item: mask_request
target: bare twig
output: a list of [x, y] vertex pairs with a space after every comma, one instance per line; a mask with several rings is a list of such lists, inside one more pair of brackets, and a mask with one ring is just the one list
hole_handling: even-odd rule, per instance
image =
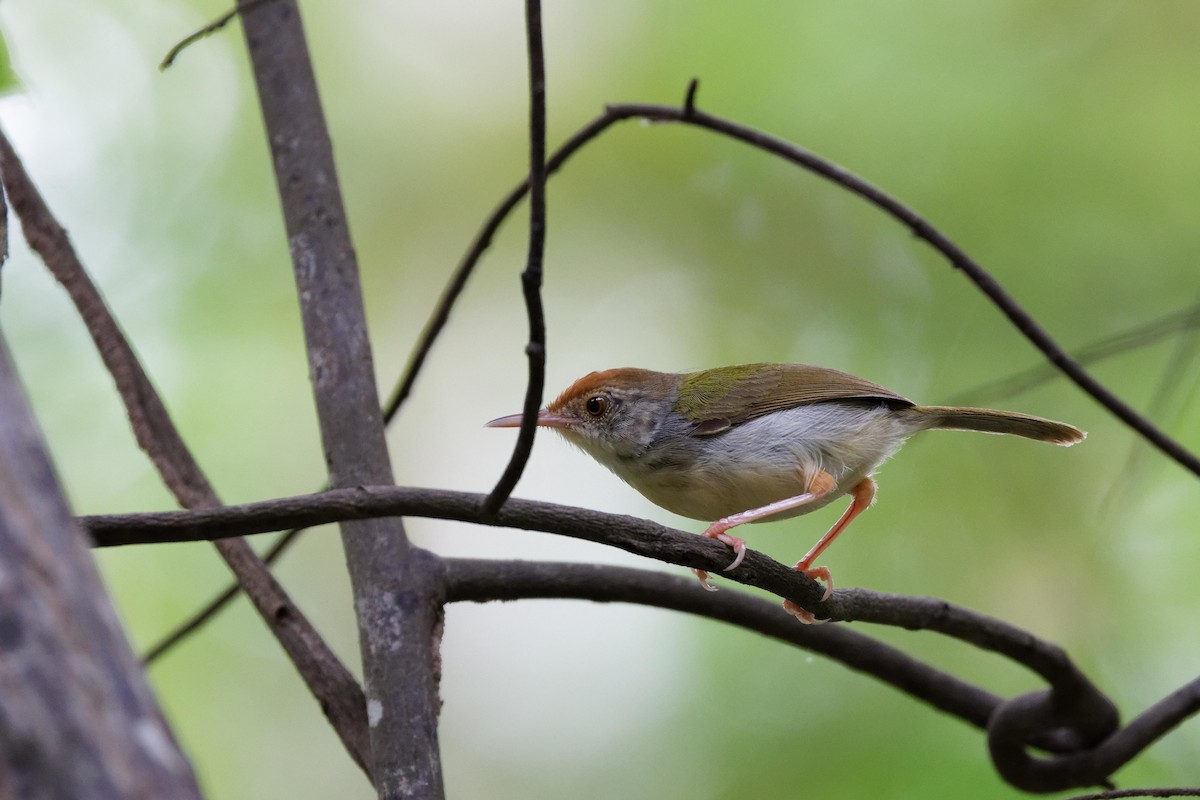
[[[241, 593], [243, 587], [234, 580], [227, 588], [210, 600], [207, 604], [181, 623], [148, 649], [142, 657], [143, 665], [150, 666], [212, 619]], [[294, 541], [298, 535], [306, 529], [296, 528], [282, 534], [262, 556], [263, 563], [268, 566], [274, 563]]]
[[[0, 131], [0, 174], [31, 248], [38, 253], [75, 304], [123, 400], [136, 438], [180, 504], [190, 508], [216, 507], [221, 503], [179, 434], [135, 354], [72, 247], [64, 229], [52, 215], [5, 136]], [[252, 600], [258, 612], [284, 648], [356, 762], [366, 771], [366, 714], [357, 682], [246, 543], [229, 539], [216, 547]]]
[[[1111, 335], [1076, 350], [1072, 356], [1079, 364], [1087, 366], [1153, 344], [1178, 333], [1195, 330], [1200, 326], [1200, 303]], [[955, 405], [997, 401], [1009, 398], [1034, 389], [1063, 374], [1051, 364], [1042, 364], [971, 388], [950, 398], [948, 402]]]
[[[392, 473], [386, 446], [358, 272], [332, 150], [298, 6], [294, 0], [279, 0], [242, 19], [272, 157], [299, 297], [312, 384], [331, 487], [392, 483]], [[366, 704], [370, 709], [371, 771], [379, 797], [410, 796], [437, 798], [444, 795], [437, 731], [441, 624], [440, 563], [409, 545], [400, 518], [344, 521], [340, 527], [353, 589], [365, 681]]]
[[200, 40], [218, 32], [240, 14], [244, 14], [272, 0], [241, 0], [235, 8], [210, 23], [188, 35], [169, 50], [159, 66], [160, 71], [164, 71], [171, 66], [184, 49]]
[[546, 228], [545, 186], [547, 177], [545, 159], [546, 98], [540, 0], [525, 0], [525, 11], [528, 57], [530, 105], [530, 230], [526, 266], [521, 278], [530, 331], [529, 341], [525, 349], [528, 361], [528, 380], [523, 407], [523, 418], [511, 459], [495, 487], [484, 502], [483, 513], [485, 517], [492, 517], [508, 498], [522, 475], [532, 449], [536, 428], [536, 418], [544, 388], [546, 355], [545, 323], [540, 291], [541, 290]]
[[1200, 787], [1156, 787], [1152, 788], [1137, 788], [1118, 790], [1112, 790], [1070, 797], [1062, 800], [1121, 800], [1125, 798], [1154, 798], [1195, 797], [1200, 796]]

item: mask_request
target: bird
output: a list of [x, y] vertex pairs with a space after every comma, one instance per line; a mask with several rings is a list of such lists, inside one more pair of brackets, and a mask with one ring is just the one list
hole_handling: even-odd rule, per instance
[[[832, 594], [833, 583], [829, 568], [812, 564], [853, 521], [874, 502], [877, 486], [871, 475], [913, 435], [928, 429], [964, 430], [1013, 435], [1066, 446], [1082, 441], [1087, 433], [1072, 425], [1022, 413], [969, 407], [923, 406], [881, 386], [837, 369], [802, 364], [754, 363], [679, 374], [628, 367], [592, 372], [574, 382], [537, 413], [536, 425], [558, 432], [658, 506], [685, 517], [712, 522], [703, 535], [731, 546], [735, 558], [725, 570], [735, 569], [745, 557], [746, 541], [728, 532], [743, 524], [786, 519], [815, 511], [844, 496], [852, 498], [849, 507], [793, 568], [826, 585], [822, 602]], [[787, 599], [783, 607], [802, 623], [818, 622], [811, 612]], [[496, 428], [520, 427], [522, 414], [493, 419], [485, 425]], [[693, 569], [703, 588], [713, 590], [707, 571]]]

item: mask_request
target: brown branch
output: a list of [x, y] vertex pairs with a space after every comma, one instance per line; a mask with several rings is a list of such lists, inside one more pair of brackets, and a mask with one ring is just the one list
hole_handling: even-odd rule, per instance
[[[188, 508], [216, 507], [221, 503], [185, 444], [133, 350], [75, 252], [63, 228], [52, 215], [5, 136], [0, 131], [0, 174], [12, 205], [21, 220], [26, 240], [65, 289], [81, 316], [124, 402], [135, 437], [179, 503]], [[246, 543], [230, 539], [216, 545], [218, 551], [251, 598], [256, 609], [296, 667], [356, 762], [366, 770], [366, 712], [357, 682]]]
[[[314, 396], [331, 487], [392, 483], [392, 473], [385, 441], [357, 266], [338, 182], [336, 166], [299, 11], [295, 0], [278, 0], [243, 18], [243, 28], [271, 152], [297, 287]], [[409, 545], [400, 518], [342, 521], [341, 532], [354, 595], [370, 723], [371, 770], [379, 796], [442, 797], [443, 785], [437, 734], [441, 616], [439, 563]]]
[[528, 379], [522, 414], [522, 420], [512, 456], [496, 485], [484, 502], [483, 513], [485, 517], [492, 517], [509, 497], [521, 477], [531, 452], [536, 430], [536, 416], [541, 403], [545, 379], [546, 345], [545, 319], [540, 292], [541, 288], [546, 232], [546, 211], [545, 188], [547, 177], [545, 158], [546, 98], [540, 0], [525, 0], [525, 13], [528, 57], [530, 106], [530, 168], [529, 177], [530, 207], [530, 230], [526, 266], [521, 278], [530, 332], [529, 341], [525, 349], [528, 361]]

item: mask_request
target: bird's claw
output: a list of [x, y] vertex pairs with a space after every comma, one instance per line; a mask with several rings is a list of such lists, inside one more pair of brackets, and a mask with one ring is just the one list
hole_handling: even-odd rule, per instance
[[833, 583], [830, 570], [824, 566], [815, 567], [809, 568], [803, 561], [796, 564], [793, 568], [813, 580], [824, 584], [825, 590], [821, 598], [821, 602], [828, 600], [832, 594], [833, 588]]
[[[833, 589], [833, 583], [830, 571], [827, 567], [808, 567], [805, 562], [801, 561], [794, 566], [795, 569], [810, 578], [824, 584], [825, 590], [819, 602], [824, 602], [831, 597]], [[802, 607], [790, 600], [785, 600], [783, 606], [785, 611], [794, 617], [803, 624], [823, 624], [829, 621], [828, 619], [817, 619], [812, 612]]]
[[783, 607], [786, 612], [794, 617], [801, 623], [807, 625], [818, 625], [831, 621], [826, 619], [817, 619], [813, 613], [801, 607], [790, 600], [784, 600]]
[[723, 571], [730, 571], [738, 567], [742, 562], [746, 553], [746, 544], [744, 539], [726, 533], [727, 527], [722, 524], [723, 521], [718, 521], [709, 526], [703, 535], [726, 544], [734, 550], [735, 558]]
[[699, 569], [692, 569], [692, 571], [700, 582], [702, 588], [707, 591], [712, 592], [717, 591], [717, 587], [708, 582], [709, 574], [707, 571]]
[[741, 564], [746, 554], [746, 548], [745, 541], [736, 537], [728, 536], [721, 540], [733, 548], [735, 555], [734, 560], [722, 570], [727, 572], [733, 570]]

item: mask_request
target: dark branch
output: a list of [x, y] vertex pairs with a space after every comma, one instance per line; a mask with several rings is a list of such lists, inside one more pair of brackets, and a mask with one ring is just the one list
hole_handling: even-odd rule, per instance
[[[557, 534], [616, 547], [632, 553], [676, 565], [705, 569], [797, 602], [822, 617], [936, 631], [1001, 654], [1020, 662], [1056, 686], [1091, 687], [1061, 650], [999, 620], [932, 598], [916, 598], [852, 589], [837, 590], [829, 601], [819, 602], [824, 589], [812, 579], [751, 549], [740, 567], [730, 572], [721, 572], [729, 562], [728, 547], [718, 542], [634, 517], [514, 498], [487, 524]], [[388, 486], [345, 489], [216, 509], [80, 517], [80, 521], [98, 547], [201, 540], [330, 523], [340, 520], [398, 516], [416, 516], [479, 523], [482, 494], [455, 491]]]
[[916, 237], [925, 241], [965, 274], [1046, 358], [1081, 389], [1162, 452], [1195, 475], [1200, 477], [1200, 459], [1119, 398], [1075, 361], [989, 273], [923, 217], [876, 187], [846, 170], [799, 147], [756, 130], [692, 108], [684, 109], [644, 104], [615, 104], [607, 107], [607, 112], [622, 119], [638, 118], [660, 122], [678, 122], [692, 125], [725, 135], [780, 157], [835, 183], [884, 211], [908, 227]]
[[[818, 602], [822, 589], [807, 577], [754, 551], [748, 551], [741, 567], [727, 574], [731, 580], [765, 589], [834, 620], [867, 622], [938, 632], [1010, 658], [1044, 677], [1052, 690], [1022, 696], [1004, 703], [988, 719], [990, 745], [1001, 774], [1013, 784], [1037, 791], [1095, 785], [1161, 735], [1195, 713], [1200, 703], [1200, 682], [1180, 689], [1118, 731], [1115, 708], [1058, 648], [1004, 622], [936, 599], [897, 596], [856, 589], [837, 590], [826, 603]], [[481, 495], [440, 490], [387, 487], [363, 487], [212, 510], [84, 517], [80, 521], [100, 546], [143, 542], [184, 541], [229, 534], [244, 535], [300, 525], [316, 525], [342, 518], [400, 515], [478, 522]], [[512, 498], [489, 524], [553, 533], [609, 545], [666, 562], [718, 572], [728, 561], [727, 548], [716, 542], [635, 518]], [[517, 592], [482, 576], [483, 570], [463, 567], [451, 599], [517, 596]], [[593, 567], [580, 567], [567, 578], [542, 575], [528, 578], [529, 597], [552, 590], [567, 595], [573, 582]], [[1026, 751], [1028, 746], [1062, 748], [1087, 746], [1087, 752], [1049, 761], [1033, 759]], [[702, 608], [705, 593], [694, 591], [687, 610]], [[609, 591], [581, 586], [579, 592]], [[969, 719], [978, 723], [978, 708]]]
[[545, 163], [546, 95], [540, 0], [525, 0], [525, 12], [528, 53], [530, 105], [530, 231], [526, 266], [521, 278], [530, 331], [529, 341], [525, 349], [528, 361], [528, 381], [523, 406], [523, 418], [511, 459], [493, 490], [484, 501], [483, 515], [490, 518], [505, 503], [521, 477], [531, 452], [536, 430], [536, 418], [544, 388], [546, 355], [545, 321], [541, 297], [541, 291], [546, 229], [546, 209], [545, 188], [547, 176]]
[[550, 598], [632, 603], [689, 613], [732, 624], [828, 657], [889, 684], [983, 730], [991, 714], [1002, 702], [1001, 698], [933, 668], [892, 647], [841, 626], [801, 626], [776, 603], [741, 592], [699, 592], [693, 579], [650, 571], [605, 565], [464, 559], [446, 559], [447, 602]]
[[[864, 199], [894, 217], [965, 273], [1038, 349], [1062, 373], [1160, 451], [1200, 477], [1200, 459], [1139, 414], [1088, 373], [1079, 362], [1066, 353], [1032, 317], [984, 269], [921, 216], [877, 188], [840, 167], [794, 145], [750, 128], [695, 109], [696, 80], [692, 79], [682, 108], [645, 104], [610, 104], [603, 114], [576, 133], [563, 148], [569, 156], [617, 122], [633, 118], [690, 124], [721, 134], [780, 157], [829, 180]], [[425, 335], [401, 387], [411, 388], [421, 364], [449, 315], [451, 306], [468, 280], [478, 258], [503, 219], [515, 206], [526, 188], [522, 185], [492, 214], [474, 247], [452, 278], [433, 319]], [[398, 390], [395, 405], [404, 399]]]
[[[1117, 710], [1060, 649], [1004, 622], [940, 600], [875, 593], [861, 589], [841, 589], [821, 604], [821, 588], [808, 577], [751, 550], [740, 567], [726, 575], [737, 582], [768, 590], [834, 620], [863, 621], [941, 633], [1010, 658], [1043, 676], [1052, 688], [1005, 702], [989, 719], [990, 746], [1002, 775], [1018, 786], [1064, 788], [1095, 785], [1148, 744], [1195, 712], [1199, 691], [1189, 686], [1162, 701], [1117, 734]], [[237, 535], [372, 516], [421, 516], [480, 523], [480, 494], [396, 487], [361, 487], [214, 510], [80, 518], [100, 546], [139, 542], [188, 541], [214, 535]], [[558, 534], [600, 543], [670, 563], [718, 572], [728, 561], [727, 549], [719, 543], [640, 519], [512, 498], [489, 524]], [[1037, 760], [1027, 755], [1027, 746], [1044, 746], [1048, 742], [1093, 748], [1086, 753], [1055, 760]]]

